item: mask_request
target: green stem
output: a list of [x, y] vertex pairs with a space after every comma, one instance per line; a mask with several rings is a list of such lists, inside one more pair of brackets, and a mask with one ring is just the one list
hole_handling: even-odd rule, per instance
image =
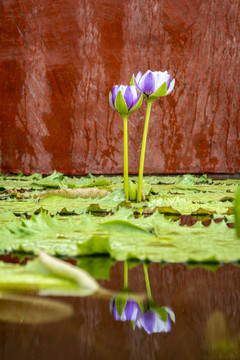
[[142, 200], [142, 186], [143, 178], [144, 162], [145, 156], [146, 144], [148, 129], [150, 115], [152, 103], [153, 103], [153, 100], [147, 100], [147, 108], [145, 122], [143, 136], [141, 152], [139, 168], [138, 187], [137, 196], [137, 200], [138, 202]]
[[148, 301], [151, 301], [152, 300], [152, 296], [151, 291], [149, 277], [148, 272], [148, 268], [147, 264], [144, 263], [143, 266], [144, 273], [145, 279], [146, 289], [147, 291]]
[[126, 196], [126, 197], [127, 202], [129, 200], [128, 187], [128, 116], [123, 116], [124, 128], [124, 192]]
[[127, 261], [124, 261], [124, 289], [128, 289], [128, 265]]

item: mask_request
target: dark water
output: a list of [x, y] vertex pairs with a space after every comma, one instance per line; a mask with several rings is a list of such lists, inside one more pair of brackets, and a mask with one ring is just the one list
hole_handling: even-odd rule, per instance
[[[240, 267], [229, 264], [223, 265], [213, 271], [200, 267], [191, 269], [183, 264], [151, 264], [148, 268], [149, 279], [153, 298], [158, 306], [168, 306], [173, 310], [176, 320], [170, 332], [149, 334], [143, 329], [133, 328], [130, 321], [116, 321], [109, 310], [109, 299], [94, 297], [77, 298], [71, 297], [53, 297], [49, 299], [63, 302], [73, 312], [67, 313], [60, 309], [49, 311], [51, 315], [46, 323], [46, 310], [39, 302], [32, 309], [28, 305], [19, 310], [11, 300], [0, 301], [0, 308], [4, 306], [4, 315], [12, 308], [12, 314], [16, 309], [16, 323], [7, 321], [6, 318], [0, 320], [0, 359], [4, 360], [73, 359], [110, 359], [172, 359], [176, 360], [231, 359], [240, 360]], [[128, 285], [133, 292], [146, 293], [146, 288], [143, 265], [139, 264], [129, 270]], [[118, 263], [112, 266], [110, 274], [110, 280], [99, 280], [102, 286], [117, 292], [123, 287], [123, 263]]]

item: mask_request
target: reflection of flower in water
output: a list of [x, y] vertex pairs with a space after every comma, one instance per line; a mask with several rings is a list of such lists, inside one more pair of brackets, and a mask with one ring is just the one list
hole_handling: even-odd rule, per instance
[[124, 285], [122, 290], [110, 300], [110, 311], [113, 315], [115, 320], [126, 321], [136, 321], [137, 317], [142, 314], [143, 306], [142, 299], [139, 297], [134, 295], [128, 287], [128, 264], [125, 260], [124, 265]]
[[135, 327], [142, 328], [149, 334], [154, 333], [166, 332], [170, 332], [172, 326], [171, 321], [175, 322], [175, 315], [173, 311], [168, 307], [159, 307], [155, 302], [152, 297], [151, 289], [150, 284], [148, 272], [148, 265], [143, 263], [143, 267], [145, 279], [148, 301], [142, 314], [138, 316], [135, 322]]
[[140, 329], [144, 329], [148, 334], [155, 333], [166, 332], [170, 332], [171, 330], [171, 321], [175, 321], [175, 316], [173, 312], [170, 308], [165, 307], [159, 308], [158, 309], [162, 312], [166, 311], [167, 315], [167, 320], [163, 321], [158, 311], [154, 310], [149, 307], [136, 319], [135, 326], [136, 326]]
[[117, 309], [116, 302], [115, 298], [113, 298], [110, 303], [110, 309], [112, 312], [115, 319], [115, 320], [126, 321], [136, 321], [137, 317], [142, 314], [140, 307], [137, 301], [132, 299], [127, 300], [127, 301], [124, 308], [123, 309], [122, 313]]
[[149, 334], [153, 333], [170, 332], [172, 327], [172, 322], [175, 322], [175, 315], [173, 311], [168, 307], [159, 307], [154, 301], [152, 297], [148, 273], [147, 266], [146, 264], [143, 264], [147, 294], [148, 300], [144, 310], [142, 300], [131, 292], [128, 287], [128, 265], [126, 261], [124, 264], [124, 286], [122, 290], [110, 300], [110, 312], [113, 313], [114, 319], [118, 321], [131, 321], [134, 329], [137, 327], [140, 329], [143, 329]]

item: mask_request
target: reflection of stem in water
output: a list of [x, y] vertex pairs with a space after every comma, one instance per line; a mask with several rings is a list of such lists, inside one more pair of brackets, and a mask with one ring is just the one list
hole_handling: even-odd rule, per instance
[[128, 264], [126, 260], [124, 263], [124, 289], [128, 289]]
[[[116, 291], [115, 291], [101, 287], [100, 288], [97, 292], [90, 296], [97, 298], [105, 299], [109, 299], [111, 300], [115, 295], [116, 297]], [[128, 292], [122, 292], [121, 295], [122, 298], [130, 299], [138, 301], [142, 300], [142, 301], [146, 300], [146, 296], [145, 293], [136, 293], [132, 294]]]
[[150, 301], [152, 300], [152, 296], [151, 291], [149, 277], [148, 272], [148, 268], [147, 264], [144, 263], [143, 266], [144, 273], [145, 279], [146, 288], [147, 292], [148, 300]]

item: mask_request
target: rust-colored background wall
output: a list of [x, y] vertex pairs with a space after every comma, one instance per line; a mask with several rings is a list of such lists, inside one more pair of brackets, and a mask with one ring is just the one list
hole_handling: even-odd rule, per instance
[[[142, 70], [168, 70], [176, 80], [175, 90], [167, 97], [155, 101], [151, 115], [144, 173], [181, 173], [185, 172], [236, 173], [240, 171], [240, 122], [239, 118], [240, 78], [239, 74], [240, 0], [120, 0], [1, 0], [0, 5], [1, 11], [0, 86], [1, 136], [0, 157], [1, 171], [32, 173], [36, 172], [49, 173], [55, 169], [66, 174], [107, 173], [122, 173], [123, 139], [122, 118], [108, 105], [108, 94], [114, 84], [128, 84], [132, 74]], [[145, 101], [140, 111], [132, 113], [129, 119], [129, 171], [137, 174], [146, 106]]]

